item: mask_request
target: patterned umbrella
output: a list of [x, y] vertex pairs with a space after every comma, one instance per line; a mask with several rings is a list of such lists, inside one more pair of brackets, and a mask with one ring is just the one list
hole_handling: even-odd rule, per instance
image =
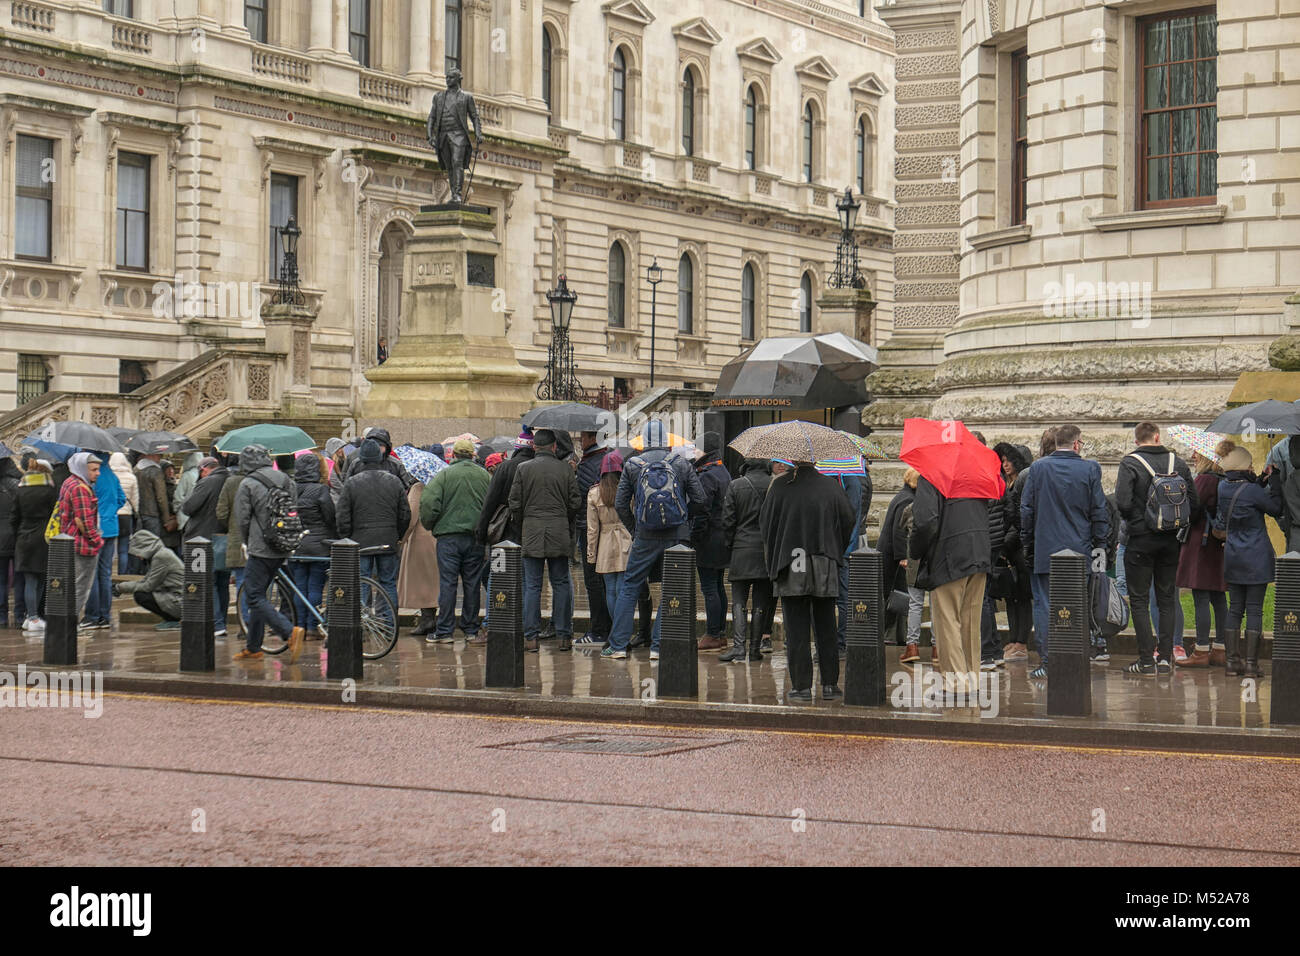
[[746, 458], [779, 459], [795, 462], [814, 462], [825, 459], [848, 459], [858, 457], [857, 446], [843, 433], [827, 427], [803, 421], [790, 421], [746, 429], [730, 443], [730, 447]]
[[407, 444], [394, 448], [394, 453], [414, 478], [423, 484], [427, 484], [439, 471], [448, 467], [447, 463], [433, 454]]
[[462, 439], [467, 439], [477, 446], [481, 440], [478, 436], [468, 432], [458, 435], [446, 438], [441, 443], [449, 452], [456, 441]]
[[1211, 461], [1218, 462], [1219, 457], [1215, 452], [1215, 446], [1225, 437], [1220, 434], [1206, 431], [1198, 427], [1189, 425], [1173, 425], [1166, 428], [1165, 435], [1174, 441], [1186, 446]]
[[838, 459], [820, 459], [813, 464], [816, 470], [822, 474], [833, 477], [842, 476], [865, 476], [866, 468], [862, 456], [853, 456], [848, 458]]
[[845, 433], [858, 449], [864, 457], [876, 460], [887, 460], [890, 456], [878, 443], [869, 438]]

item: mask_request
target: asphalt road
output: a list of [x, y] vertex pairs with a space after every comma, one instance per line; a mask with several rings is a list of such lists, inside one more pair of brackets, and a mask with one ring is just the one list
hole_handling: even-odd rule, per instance
[[[15, 865], [470, 864], [926, 864], [1295, 865], [1300, 862], [1300, 758], [1231, 757], [752, 731], [722, 732], [336, 707], [107, 695], [101, 719], [86, 719], [76, 710], [4, 709], [0, 714], [0, 858]], [[647, 747], [648, 755], [544, 750], [551, 737], [571, 748]]]

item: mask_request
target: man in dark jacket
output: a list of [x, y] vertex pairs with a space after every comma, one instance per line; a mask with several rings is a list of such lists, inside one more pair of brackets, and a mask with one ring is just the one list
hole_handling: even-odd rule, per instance
[[[509, 495], [518, 468], [525, 462], [533, 460], [535, 454], [531, 429], [525, 429], [517, 441], [517, 447], [511, 457], [501, 463], [492, 474], [492, 478], [475, 531], [476, 537], [484, 545], [498, 543], [488, 541], [488, 527], [500, 508], [508, 506]], [[521, 530], [515, 515], [510, 514], [504, 535], [500, 540], [520, 542]]]
[[[590, 638], [590, 643], [604, 643], [608, 638], [611, 619], [600, 575], [595, 571], [596, 565], [586, 561], [587, 547], [586, 507], [581, 507], [576, 518], [577, 526], [578, 549], [582, 560], [584, 583], [590, 609], [590, 629], [584, 638]], [[576, 472], [580, 500], [585, 502], [590, 490], [599, 480], [602, 461], [608, 450], [597, 442], [597, 432], [585, 431], [580, 434], [582, 453]]]
[[513, 520], [517, 517], [521, 527], [524, 570], [524, 594], [523, 603], [525, 651], [537, 651], [540, 628], [540, 601], [543, 568], [548, 571], [553, 600], [552, 617], [559, 641], [557, 651], [570, 650], [572, 633], [572, 592], [569, 563], [573, 550], [572, 527], [582, 503], [573, 467], [556, 457], [556, 433], [540, 428], [535, 434], [535, 456], [532, 461], [522, 464], [511, 487], [508, 504]]
[[[1116, 507], [1127, 524], [1128, 534], [1125, 555], [1125, 571], [1134, 628], [1137, 636], [1139, 660], [1130, 670], [1137, 674], [1172, 673], [1174, 630], [1177, 621], [1178, 592], [1176, 578], [1185, 529], [1197, 518], [1198, 504], [1194, 479], [1188, 466], [1180, 457], [1162, 445], [1159, 428], [1151, 422], [1141, 422], [1135, 428], [1136, 450], [1122, 458], [1118, 468], [1115, 497]], [[1148, 497], [1156, 476], [1175, 475], [1182, 478], [1186, 488], [1182, 530], [1151, 527], [1146, 519]], [[1159, 664], [1154, 661], [1155, 640], [1151, 625], [1149, 592], [1153, 581], [1159, 613]]]
[[336, 510], [336, 524], [339, 535], [357, 540], [363, 551], [374, 550], [360, 555], [360, 574], [375, 578], [390, 598], [394, 609], [398, 608], [396, 584], [400, 558], [400, 542], [409, 527], [411, 516], [406, 487], [401, 478], [387, 467], [381, 444], [371, 436], [363, 441], [357, 454], [358, 462], [346, 480]]
[[701, 441], [702, 455], [695, 469], [706, 497], [706, 505], [693, 514], [691, 543], [696, 552], [698, 574], [706, 609], [706, 634], [698, 644], [698, 650], [715, 650], [725, 648], [726, 607], [727, 603], [724, 582], [724, 573], [729, 560], [722, 527], [724, 502], [731, 477], [721, 460], [723, 447], [722, 436], [716, 432], [705, 432]]
[[235, 493], [234, 516], [246, 554], [245, 585], [249, 619], [246, 648], [234, 656], [236, 660], [261, 660], [264, 630], [266, 625], [289, 642], [289, 663], [295, 663], [301, 652], [304, 628], [293, 626], [268, 599], [267, 591], [290, 552], [282, 550], [268, 538], [267, 531], [271, 526], [270, 494], [273, 487], [294, 495], [293, 481], [286, 475], [273, 469], [270, 453], [265, 446], [254, 444], [244, 448], [240, 454], [241, 470], [246, 476]]
[[453, 460], [450, 466], [439, 471], [425, 487], [420, 498], [420, 522], [435, 537], [440, 589], [438, 598], [439, 610], [434, 633], [426, 637], [427, 643], [452, 643], [455, 639], [457, 588], [462, 585], [462, 604], [461, 627], [471, 644], [485, 644], [487, 636], [478, 633], [479, 584], [483, 571], [484, 548], [474, 537], [474, 526], [480, 515], [490, 480], [487, 472], [475, 463], [473, 444], [467, 439], [459, 439], [453, 447]]
[[[633, 542], [613, 618], [609, 645], [602, 652], [602, 656], [625, 660], [633, 626], [633, 618], [639, 594], [653, 567], [667, 549], [690, 538], [689, 510], [704, 508], [708, 499], [691, 462], [669, 449], [666, 429], [661, 421], [652, 419], [641, 429], [644, 451], [626, 462], [617, 493], [615, 508], [624, 525], [633, 533]], [[635, 510], [638, 504], [640, 479], [644, 470], [660, 461], [666, 461], [675, 485], [681, 522], [670, 527], [652, 528], [638, 524]], [[651, 660], [658, 660], [661, 632], [661, 609], [656, 615], [652, 631]]]
[[1047, 633], [1049, 621], [1049, 575], [1051, 554], [1064, 549], [1091, 556], [1096, 548], [1104, 551], [1109, 534], [1109, 518], [1101, 481], [1101, 469], [1097, 462], [1080, 458], [1081, 433], [1076, 425], [1061, 425], [1054, 430], [1055, 451], [1039, 459], [1028, 469], [1020, 506], [1020, 542], [1032, 573], [1031, 582], [1034, 606], [1034, 630], [1041, 664], [1029, 675], [1034, 678], [1047, 677]]
[[139, 516], [142, 527], [160, 537], [176, 529], [177, 523], [170, 506], [171, 499], [166, 487], [166, 481], [161, 465], [161, 454], [143, 455], [135, 467], [139, 491]]
[[932, 626], [939, 650], [939, 668], [946, 674], [956, 674], [956, 685], [970, 691], [969, 676], [977, 672], [980, 650], [980, 623], [986, 577], [991, 568], [988, 502], [982, 498], [946, 498], [923, 475], [918, 482], [912, 513], [913, 529], [909, 542], [909, 562], [920, 561], [916, 586], [930, 591]]
[[[183, 543], [191, 538], [200, 536], [216, 542], [221, 533], [217, 510], [221, 491], [230, 472], [217, 458], [207, 457], [199, 462], [199, 480], [180, 505], [180, 512], [185, 518], [182, 534]], [[218, 568], [214, 555], [213, 585], [214, 595], [214, 637], [225, 637], [227, 631], [226, 622], [229, 600], [229, 585], [231, 573], [223, 560]]]
[[[730, 556], [729, 573], [732, 592], [733, 641], [731, 649], [719, 656], [719, 661], [743, 663], [747, 657], [754, 662], [762, 661], [761, 638], [764, 631], [765, 613], [772, 603], [772, 586], [768, 576], [759, 520], [762, 503], [772, 480], [765, 461], [757, 459], [745, 459], [740, 476], [728, 485], [724, 501], [722, 521], [723, 544]], [[751, 591], [753, 595], [753, 616], [748, 615], [748, 604]]]
[[[14, 563], [16, 532], [11, 513], [17, 494], [21, 473], [10, 457], [0, 458], [0, 629], [9, 627], [8, 596], [11, 569]], [[24, 619], [23, 594], [18, 586], [19, 581], [15, 578], [15, 613], [13, 619], [19, 625]]]

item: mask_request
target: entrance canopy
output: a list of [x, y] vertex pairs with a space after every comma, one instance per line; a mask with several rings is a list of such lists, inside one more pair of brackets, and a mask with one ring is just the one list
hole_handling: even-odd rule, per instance
[[711, 406], [717, 410], [753, 410], [787, 408], [800, 409], [831, 408], [861, 403], [868, 400], [864, 379], [879, 367], [877, 349], [838, 332], [822, 334], [766, 338], [739, 355], [721, 370]]

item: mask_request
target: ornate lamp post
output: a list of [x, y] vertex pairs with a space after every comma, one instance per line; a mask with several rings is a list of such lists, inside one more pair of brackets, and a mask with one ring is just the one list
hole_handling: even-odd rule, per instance
[[290, 216], [285, 226], [279, 228], [282, 256], [278, 279], [278, 288], [271, 298], [272, 304], [305, 305], [305, 297], [299, 288], [299, 273], [297, 261], [297, 246], [301, 231], [297, 225], [295, 217]]
[[647, 280], [652, 288], [652, 320], [651, 341], [650, 388], [654, 388], [655, 374], [655, 354], [657, 307], [657, 286], [662, 279], [662, 269], [657, 264], [657, 257], [654, 257], [651, 266], [647, 268]]
[[831, 280], [831, 285], [837, 288], [848, 288], [859, 289], [865, 287], [865, 282], [859, 270], [858, 247], [853, 231], [860, 205], [853, 197], [851, 187], [847, 187], [835, 206], [840, 217], [841, 235], [836, 254], [835, 270]]
[[551, 310], [552, 326], [552, 337], [548, 352], [547, 373], [535, 392], [540, 400], [586, 401], [586, 392], [577, 380], [572, 345], [569, 339], [569, 330], [573, 308], [578, 296], [576, 292], [568, 288], [566, 275], [560, 275], [556, 288], [547, 292], [546, 297]]

